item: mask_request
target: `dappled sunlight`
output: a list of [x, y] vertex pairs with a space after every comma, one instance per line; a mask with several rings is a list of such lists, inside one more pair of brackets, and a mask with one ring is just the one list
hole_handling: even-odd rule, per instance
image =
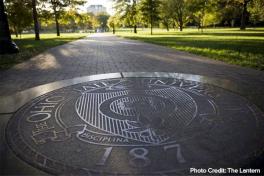
[[[15, 38], [15, 36], [11, 36], [13, 37], [15, 42], [18, 46], [20, 48], [20, 52], [18, 54], [1, 56], [0, 63], [0, 69], [5, 69], [10, 68], [15, 65], [17, 64], [16, 69], [23, 69], [35, 67], [32, 65], [40, 65], [38, 64], [32, 64], [32, 62], [27, 63], [23, 64], [18, 64], [20, 63], [29, 59], [33, 57], [39, 57], [38, 54], [42, 53], [51, 48], [79, 39], [83, 38], [90, 34], [87, 33], [62, 33], [60, 37], [57, 37], [56, 34], [41, 34], [41, 40], [37, 42], [34, 38], [34, 34], [23, 34], [21, 38]], [[57, 68], [59, 64], [53, 64], [56, 62], [52, 62], [54, 63], [49, 65], [45, 64], [46, 65], [42, 68], [49, 68], [47, 67], [53, 68], [51, 67]], [[64, 51], [63, 50], [63, 55], [68, 56], [69, 54], [68, 52]]]
[[60, 54], [62, 54], [64, 56], [72, 56], [73, 54], [72, 50], [67, 48], [65, 50], [64, 48], [60, 48], [59, 50]]
[[47, 53], [43, 54], [41, 54], [33, 58], [27, 62], [21, 63], [22, 64], [17, 64], [14, 68], [18, 70], [36, 69], [42, 70], [57, 69], [61, 68], [61, 64], [57, 61], [56, 57], [51, 54]]
[[53, 55], [49, 54], [45, 54], [45, 57], [42, 58], [37, 60], [37, 62], [35, 62], [35, 67], [36, 67], [41, 70], [54, 69], [62, 68], [61, 67], [61, 65]]

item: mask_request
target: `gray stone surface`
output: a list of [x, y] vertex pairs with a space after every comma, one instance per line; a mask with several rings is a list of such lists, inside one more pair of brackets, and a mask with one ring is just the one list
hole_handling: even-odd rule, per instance
[[[223, 89], [218, 85], [207, 84], [205, 78], [198, 81], [185, 80], [183, 76], [179, 79], [171, 77], [157, 77], [166, 75], [162, 73], [152, 73], [157, 76], [146, 78], [142, 73], [122, 73], [122, 78], [87, 81], [52, 91], [30, 101], [16, 112], [8, 122], [6, 130], [6, 139], [8, 147], [4, 145], [4, 151], [9, 148], [22, 160], [31, 165], [26, 167], [25, 163], [17, 164], [14, 154], [8, 152], [3, 152], [2, 158], [7, 158], [3, 164], [7, 174], [18, 174], [29, 173], [30, 175], [41, 174], [33, 171], [33, 166], [54, 175], [154, 175], [174, 175], [181, 174], [186, 175], [190, 173], [190, 168], [241, 168], [249, 164], [246, 168], [261, 167], [250, 163], [262, 157], [257, 154], [262, 151], [264, 144], [264, 115], [255, 105], [233, 92], [227, 87]], [[6, 123], [9, 117], [0, 119]], [[185, 75], [186, 79], [192, 75]]]
[[0, 72], [0, 96], [9, 95], [19, 91], [39, 85], [55, 81], [96, 74], [118, 72], [133, 72], [137, 71], [150, 72], [172, 72], [194, 74], [202, 75], [220, 78], [228, 79], [238, 84], [248, 92], [249, 96], [254, 97], [258, 97], [255, 101], [263, 110], [264, 90], [264, 73], [256, 70], [229, 65], [221, 62], [178, 51], [164, 47], [116, 37], [109, 34], [95, 34], [87, 38], [64, 45], [53, 48], [33, 58], [26, 62], [19, 64], [8, 70]]
[[48, 176], [49, 174], [43, 172], [37, 169], [32, 167], [21, 160], [15, 156], [15, 155], [6, 144], [5, 133], [5, 127], [12, 114], [8, 114], [2, 115], [0, 114], [0, 161], [0, 175], [39, 175]]

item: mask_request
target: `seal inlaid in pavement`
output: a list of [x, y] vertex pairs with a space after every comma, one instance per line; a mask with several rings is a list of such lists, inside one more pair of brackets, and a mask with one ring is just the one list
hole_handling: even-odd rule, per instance
[[189, 169], [193, 167], [200, 168], [240, 167], [249, 162], [254, 153], [264, 146], [262, 141], [264, 132], [263, 113], [253, 104], [241, 96], [229, 90], [201, 82], [175, 78], [157, 77], [117, 78], [93, 81], [81, 83], [56, 90], [36, 98], [19, 109], [10, 120], [6, 130], [6, 135], [9, 146], [20, 158], [33, 166], [52, 174], [72, 175], [87, 174], [100, 174], [104, 175], [111, 174], [142, 174], [151, 175], [158, 174], [162, 175], [180, 173], [189, 173]]

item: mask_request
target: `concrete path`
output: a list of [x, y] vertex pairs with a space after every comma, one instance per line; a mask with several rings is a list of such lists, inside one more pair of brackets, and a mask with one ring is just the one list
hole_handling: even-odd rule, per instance
[[38, 85], [71, 78], [96, 74], [119, 72], [171, 72], [195, 74], [225, 79], [231, 80], [237, 84], [247, 92], [249, 97], [255, 97], [255, 103], [259, 105], [263, 110], [264, 94], [264, 72], [258, 71], [251, 69], [230, 65], [191, 54], [181, 52], [168, 48], [160, 46], [121, 38], [108, 34], [94, 34], [89, 37], [57, 47], [51, 49], [33, 58], [26, 62], [19, 64], [8, 70], [0, 72], [0, 95], [3, 96], [9, 95]]

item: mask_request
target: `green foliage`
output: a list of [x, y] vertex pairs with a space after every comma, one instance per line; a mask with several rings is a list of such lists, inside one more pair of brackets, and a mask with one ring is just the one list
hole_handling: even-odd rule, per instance
[[121, 26], [121, 23], [119, 19], [121, 18], [116, 15], [114, 16], [110, 16], [110, 18], [108, 20], [108, 26], [111, 28], [117, 27], [116, 28]]
[[160, 10], [159, 12], [160, 7], [159, 9], [161, 3], [160, 0], [141, 0], [139, 6], [139, 8], [141, 12], [141, 19], [145, 22], [149, 24], [151, 29], [151, 33], [152, 35], [152, 30], [154, 23], [158, 21], [160, 19], [159, 16]]
[[91, 20], [92, 28], [95, 29], [99, 28], [100, 27], [100, 23], [97, 17], [93, 14], [88, 14], [91, 16]]
[[39, 20], [41, 24], [41, 26], [46, 27], [49, 25], [53, 24], [54, 20], [53, 19], [53, 14], [49, 11], [45, 9], [41, 10], [40, 9], [39, 16]]
[[8, 16], [9, 24], [12, 30], [16, 35], [21, 34], [24, 29], [31, 26], [33, 21], [32, 17], [31, 4], [29, 0], [6, 0], [5, 3], [5, 4], [7, 11]]
[[167, 12], [169, 16], [168, 17], [172, 18], [175, 23], [179, 26], [181, 31], [183, 30], [183, 26], [188, 22], [190, 15], [188, 9], [188, 8], [190, 5], [189, 1], [187, 0], [166, 0], [167, 5], [167, 9], [163, 9], [169, 11]]
[[76, 18], [76, 24], [81, 28], [85, 30], [85, 31], [89, 29], [92, 29], [92, 24], [90, 15], [86, 13], [80, 13]]
[[245, 29], [246, 25], [250, 22], [255, 25], [262, 24], [264, 23], [264, 0], [138, 0], [135, 7], [135, 13], [133, 13], [133, 8], [134, 1], [130, 0], [114, 0], [116, 5], [117, 15], [123, 23], [123, 26], [127, 26], [131, 27], [135, 23], [139, 26], [150, 26], [151, 28], [159, 22], [165, 27], [169, 30], [169, 27], [173, 27], [177, 26], [181, 31], [185, 25], [198, 26], [198, 29], [203, 29], [204, 27], [217, 26], [230, 26], [232, 27], [241, 25], [241, 29]]
[[113, 28], [113, 31], [116, 25], [116, 21], [115, 16], [112, 16], [108, 19], [107, 24], [110, 28]]
[[107, 22], [110, 16], [108, 14], [104, 13], [99, 13], [101, 14], [96, 15], [96, 17], [99, 23], [99, 28], [102, 30], [107, 31], [108, 29]]
[[70, 9], [61, 13], [60, 22], [60, 24], [64, 26], [64, 28], [68, 30], [68, 31], [71, 30], [71, 32], [75, 32], [78, 28], [78, 27], [87, 28], [86, 22], [88, 25], [89, 18], [88, 14], [82, 14], [78, 13], [77, 9], [73, 8], [70, 8]]
[[[47, 9], [50, 9], [52, 12], [54, 16], [56, 27], [57, 32], [57, 36], [60, 36], [60, 28], [59, 23], [64, 13], [65, 15], [66, 9], [66, 8], [75, 9], [77, 6], [82, 5], [87, 1], [83, 0], [40, 0], [42, 1], [42, 5]], [[74, 21], [71, 21], [73, 26], [74, 26]]]
[[138, 5], [138, 0], [114, 0], [114, 7], [116, 11], [115, 18], [120, 20], [124, 26], [134, 26], [134, 33], [137, 33], [137, 26], [139, 22], [139, 17], [138, 10], [139, 12]]
[[221, 21], [221, 15], [218, 11], [214, 10], [216, 11], [213, 11], [205, 13], [203, 20], [203, 25], [206, 26], [215, 26], [215, 25], [220, 23]]
[[168, 9], [171, 9], [169, 3], [168, 4], [169, 0], [163, 0], [162, 2], [161, 0], [160, 9], [160, 20], [163, 26], [164, 25], [166, 28], [168, 32], [169, 30], [170, 24], [171, 24], [173, 20], [172, 21], [171, 14], [171, 10]]
[[196, 21], [198, 24], [198, 28], [204, 29], [202, 28], [210, 23], [206, 20], [214, 18], [214, 14], [216, 10], [215, 8], [216, 6], [216, 1], [214, 0], [189, 0], [190, 5], [189, 8], [190, 11], [193, 12], [193, 17]]
[[250, 21], [254, 23], [252, 24], [256, 24], [255, 25], [261, 22], [264, 22], [264, 1], [262, 0], [255, 0], [250, 2], [248, 10], [249, 10], [250, 14]]
[[218, 1], [218, 5], [217, 7], [220, 14], [220, 19], [226, 27], [227, 26], [234, 27], [238, 22], [240, 25], [240, 20], [242, 12], [242, 8], [240, 2], [239, 2], [235, 0], [220, 0]]

